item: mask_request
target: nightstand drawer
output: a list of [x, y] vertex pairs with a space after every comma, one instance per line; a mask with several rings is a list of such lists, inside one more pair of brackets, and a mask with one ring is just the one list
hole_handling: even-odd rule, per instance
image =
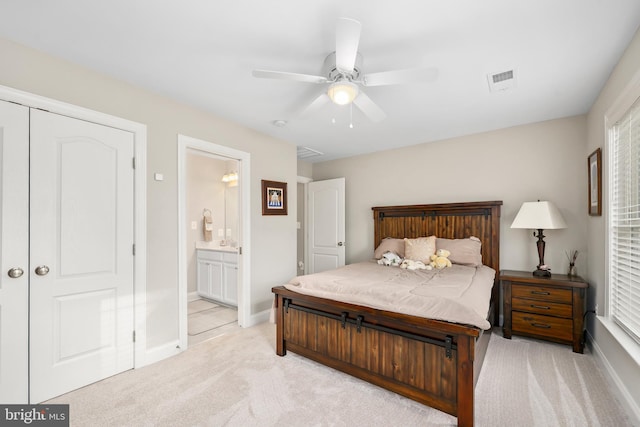
[[573, 338], [572, 334], [573, 330], [573, 324], [572, 319], [564, 319], [560, 318], [512, 311], [512, 329], [514, 333], [518, 332], [549, 337], [562, 340], [571, 341]]
[[512, 298], [527, 298], [558, 303], [572, 304], [572, 291], [569, 289], [560, 289], [552, 287], [539, 286], [535, 285], [528, 285], [513, 283], [512, 286]]
[[517, 298], [513, 298], [512, 303], [512, 310], [517, 311], [527, 312], [559, 317], [570, 318], [572, 317], [572, 305], [555, 303], [556, 302], [542, 301], [538, 301], [530, 299]]

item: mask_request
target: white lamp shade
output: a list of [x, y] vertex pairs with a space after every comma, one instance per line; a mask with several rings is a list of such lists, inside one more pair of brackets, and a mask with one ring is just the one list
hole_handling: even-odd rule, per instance
[[335, 103], [339, 105], [346, 105], [351, 103], [356, 97], [359, 93], [358, 85], [348, 81], [339, 81], [330, 85], [327, 93], [330, 99]]
[[557, 229], [568, 228], [564, 219], [555, 205], [547, 201], [539, 201], [535, 202], [524, 202], [521, 207], [510, 228], [543, 229]]

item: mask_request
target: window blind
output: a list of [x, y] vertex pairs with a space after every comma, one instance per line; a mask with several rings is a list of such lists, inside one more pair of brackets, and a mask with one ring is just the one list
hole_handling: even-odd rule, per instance
[[611, 318], [640, 344], [640, 100], [636, 100], [629, 110], [611, 127], [609, 140], [610, 166], [610, 199], [609, 214], [610, 236], [610, 264], [609, 289]]

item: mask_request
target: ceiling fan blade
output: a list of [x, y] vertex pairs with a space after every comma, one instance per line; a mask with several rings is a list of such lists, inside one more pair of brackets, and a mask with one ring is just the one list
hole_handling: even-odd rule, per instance
[[365, 75], [362, 80], [363, 85], [368, 86], [376, 86], [402, 84], [413, 83], [430, 82], [436, 80], [438, 73], [438, 68], [411, 68], [409, 69], [405, 69], [374, 73]]
[[361, 30], [361, 22], [348, 18], [339, 18], [338, 20], [336, 32], [336, 67], [340, 72], [349, 73], [353, 72], [357, 54]]
[[330, 100], [326, 92], [322, 92], [319, 96], [306, 107], [298, 116], [303, 117], [303, 118], [312, 114], [316, 112]]
[[322, 84], [328, 82], [326, 77], [311, 75], [295, 73], [278, 71], [262, 70], [259, 69], [251, 71], [253, 76], [259, 78], [269, 78], [276, 79], [289, 80], [310, 83]]
[[386, 118], [386, 113], [379, 107], [364, 93], [361, 90], [360, 92], [353, 102], [372, 122], [378, 122]]

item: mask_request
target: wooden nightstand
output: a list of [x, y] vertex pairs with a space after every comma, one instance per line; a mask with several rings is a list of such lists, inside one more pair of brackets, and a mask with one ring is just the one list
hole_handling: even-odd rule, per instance
[[534, 277], [531, 272], [517, 271], [501, 271], [500, 280], [502, 285], [504, 302], [504, 317], [503, 334], [505, 338], [511, 339], [512, 334], [527, 336], [572, 345], [574, 352], [583, 353], [583, 317], [586, 306], [586, 291], [589, 285], [581, 277], [554, 274], [550, 277]]

